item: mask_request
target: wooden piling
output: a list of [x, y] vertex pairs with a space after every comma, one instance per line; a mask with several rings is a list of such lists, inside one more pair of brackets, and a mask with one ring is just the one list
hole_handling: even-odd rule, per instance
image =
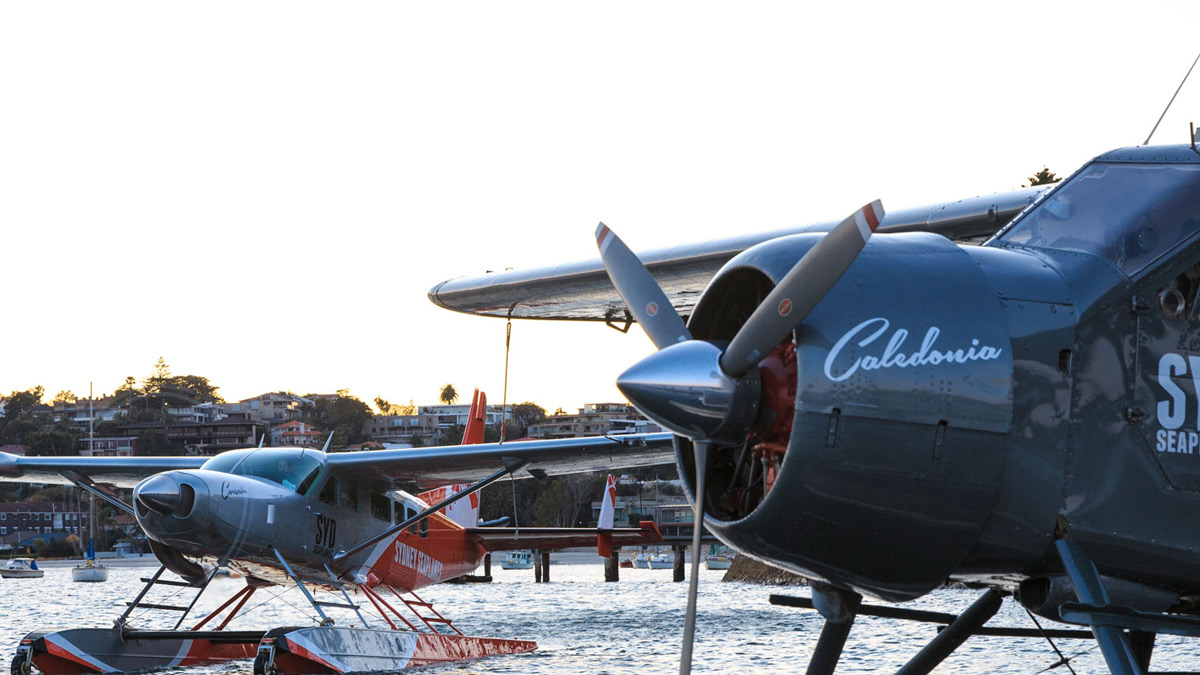
[[484, 559], [484, 576], [489, 577], [491, 576], [491, 553], [486, 553]]
[[542, 562], [542, 581], [546, 583], [550, 582], [550, 572], [549, 568], [550, 564], [550, 555], [549, 551], [541, 552]]
[[673, 574], [673, 582], [681, 582], [685, 580], [685, 553], [686, 547], [678, 545], [673, 546], [674, 555]]
[[619, 550], [614, 546], [610, 557], [605, 559], [604, 566], [604, 578], [605, 582], [619, 582]]
[[542, 574], [542, 559], [539, 553], [536, 549], [533, 553], [534, 565], [535, 583], [540, 583], [543, 581]]

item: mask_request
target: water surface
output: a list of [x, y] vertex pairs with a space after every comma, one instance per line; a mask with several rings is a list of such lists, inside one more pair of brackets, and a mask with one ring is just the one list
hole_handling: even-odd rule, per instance
[[[671, 583], [671, 570], [622, 569], [620, 583], [604, 583], [602, 564], [552, 564], [550, 584], [535, 584], [532, 571], [493, 570], [493, 584], [441, 585], [420, 593], [467, 634], [537, 640], [538, 652], [422, 669], [417, 672], [444, 674], [509, 673], [544, 675], [572, 673], [635, 675], [676, 672], [687, 584]], [[702, 570], [694, 673], [802, 673], [820, 631], [821, 619], [815, 612], [769, 605], [770, 593], [807, 594], [807, 589], [720, 582], [723, 572]], [[68, 568], [50, 567], [42, 579], [0, 580], [0, 647], [7, 662], [22, 635], [31, 630], [110, 625], [142, 586], [138, 579], [153, 573], [154, 567], [114, 567], [106, 584], [72, 583]], [[838, 673], [884, 673], [896, 671], [936, 632], [933, 626], [863, 616], [856, 622]], [[973, 637], [935, 672], [940, 673], [1038, 673], [1059, 659], [1044, 640]], [[262, 589], [229, 628], [253, 629], [310, 623], [315, 615], [297, 590]], [[1160, 635], [1153, 670], [1195, 670], [1200, 664], [1200, 642]], [[962, 612], [979, 594], [975, 591], [945, 590], [915, 601], [908, 606], [954, 613]], [[1093, 641], [1063, 640], [1056, 642], [1067, 656], [1084, 652], [1071, 662], [1077, 673], [1107, 673]], [[238, 579], [217, 581], [197, 604], [201, 611], [184, 625], [191, 625], [241, 586]], [[242, 660], [215, 667], [177, 669], [171, 672], [183, 675], [250, 675], [251, 663]], [[1032, 627], [1032, 621], [1009, 599], [990, 625]], [[171, 628], [174, 621], [161, 611], [131, 620], [136, 627]], [[356, 616], [339, 615], [339, 625], [360, 623]], [[377, 616], [366, 615], [370, 625], [382, 626]], [[190, 601], [190, 597], [178, 596], [169, 602]]]

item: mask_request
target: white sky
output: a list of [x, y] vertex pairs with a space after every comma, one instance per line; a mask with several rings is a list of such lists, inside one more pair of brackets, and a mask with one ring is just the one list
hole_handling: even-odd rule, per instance
[[[1015, 188], [1044, 164], [1064, 176], [1101, 151], [1142, 142], [1199, 50], [1194, 5], [1184, 2], [935, 3], [847, 3], [571, 2], [239, 2], [7, 2], [0, 11], [0, 394], [43, 384], [47, 391], [112, 392], [128, 374], [142, 378], [162, 355], [176, 373], [208, 376], [231, 401], [269, 391], [328, 392], [345, 387], [364, 400], [431, 403], [447, 381], [467, 395], [478, 385], [498, 404], [503, 387], [504, 321], [451, 314], [427, 302], [426, 291], [445, 278], [596, 256], [592, 231], [603, 219], [636, 250], [841, 217], [875, 197], [896, 208]], [[653, 348], [637, 328], [625, 337], [602, 326], [516, 322], [507, 399], [572, 410], [586, 402], [620, 400], [612, 382], [619, 371]], [[1200, 121], [1199, 72], [1183, 91], [1153, 140], [1186, 143], [1188, 121]]]

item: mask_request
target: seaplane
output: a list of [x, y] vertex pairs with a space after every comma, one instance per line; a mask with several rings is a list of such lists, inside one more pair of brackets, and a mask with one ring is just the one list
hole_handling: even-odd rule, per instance
[[[0, 454], [0, 478], [7, 481], [73, 484], [134, 514], [161, 566], [111, 626], [32, 632], [22, 638], [11, 663], [12, 675], [69, 675], [205, 665], [252, 657], [254, 675], [383, 671], [527, 652], [538, 646], [532, 640], [467, 636], [416, 591], [473, 572], [488, 552], [596, 545], [599, 553], [610, 557], [613, 547], [661, 542], [662, 538], [652, 521], [635, 528], [613, 528], [612, 504], [606, 504], [599, 529], [478, 526], [479, 490], [500, 479], [589, 471], [611, 464], [662, 463], [672, 452], [668, 433], [580, 440], [482, 444], [487, 397], [476, 390], [461, 446], [337, 453], [296, 447], [252, 447], [208, 457], [22, 457]], [[257, 590], [270, 587], [299, 588], [312, 611], [313, 625], [234, 630], [227, 628]], [[184, 623], [219, 571], [237, 571], [247, 582], [206, 616]], [[189, 602], [158, 603], [147, 595], [159, 587], [196, 593]], [[137, 627], [131, 619], [134, 610], [165, 612], [172, 619], [159, 626]], [[112, 487], [132, 487], [132, 504], [125, 504]], [[352, 612], [350, 622], [336, 623], [333, 611]], [[427, 488], [415, 495], [402, 487]]]
[[[1052, 631], [1014, 628], [1007, 635], [1095, 639], [1112, 675], [1149, 673], [1156, 635], [1200, 636], [1200, 531], [1190, 518], [1200, 507], [1200, 150], [1191, 145], [1126, 147], [1100, 155], [1057, 184], [890, 213], [874, 201], [844, 220], [636, 254], [603, 223], [596, 231], [599, 260], [448, 280], [429, 291], [433, 303], [457, 311], [506, 319], [593, 320], [625, 331], [636, 321], [658, 350], [621, 373], [616, 384], [639, 410], [674, 434], [679, 474], [705, 528], [738, 551], [813, 580], [812, 597], [779, 602], [817, 609], [826, 620], [806, 672], [834, 673], [857, 616], [879, 615], [947, 624], [900, 672], [928, 673], [972, 635], [997, 634], [987, 623], [1009, 597], [1033, 615], [1076, 626]], [[940, 616], [863, 602], [864, 596], [895, 603], [921, 597], [949, 581], [980, 589], [980, 598], [959, 615]], [[694, 555], [680, 672], [689, 672], [696, 610]]]

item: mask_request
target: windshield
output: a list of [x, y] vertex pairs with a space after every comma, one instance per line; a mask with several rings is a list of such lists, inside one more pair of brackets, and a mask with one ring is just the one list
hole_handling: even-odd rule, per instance
[[323, 464], [319, 459], [320, 453], [310, 451], [283, 449], [257, 449], [249, 451], [234, 451], [223, 453], [206, 462], [202, 467], [204, 469], [261, 478], [280, 484], [303, 495], [319, 477]]
[[1133, 164], [1097, 162], [1089, 166], [1022, 216], [1000, 239], [1004, 242], [1034, 247], [1073, 250], [1096, 254], [1109, 259], [1127, 274], [1135, 274], [1200, 229], [1200, 165]]

